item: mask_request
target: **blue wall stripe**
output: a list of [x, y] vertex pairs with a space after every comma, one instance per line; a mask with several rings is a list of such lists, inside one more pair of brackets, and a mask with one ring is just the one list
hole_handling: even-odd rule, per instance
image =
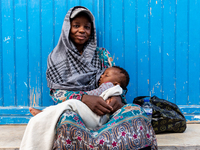
[[43, 101], [42, 103], [43, 99], [42, 100], [43, 97], [43, 87], [42, 89], [43, 82], [43, 77], [42, 79], [43, 75], [42, 67], [43, 69], [42, 58], [42, 39], [43, 41], [42, 36], [43, 38], [42, 29], [42, 19], [43, 21], [42, 14], [42, 1], [39, 1], [39, 20], [40, 28], [39, 26], [40, 32], [40, 53], [39, 51], [40, 55], [40, 61], [39, 59], [40, 67], [40, 78], [41, 82], [40, 86], [41, 96], [40, 95], [41, 99], [39, 105], [39, 106], [43, 106]]
[[15, 0], [15, 21], [15, 45], [15, 54], [16, 63], [15, 61], [16, 77], [16, 101], [16, 106], [28, 106], [27, 102], [28, 92], [27, 94], [28, 88], [27, 84], [28, 86], [27, 80], [28, 76], [27, 75], [28, 72], [27, 67], [27, 63], [28, 59], [27, 54], [27, 32], [26, 28], [27, 23], [26, 18], [26, 1], [24, 0], [23, 1]]
[[[104, 18], [100, 17], [103, 12], [102, 9], [103, 11], [102, 6], [102, 1], [104, 0], [95, 0], [97, 1], [93, 1], [91, 5], [93, 6], [92, 9], [93, 10], [95, 14], [94, 13], [95, 17], [95, 21], [97, 36], [97, 45], [100, 46], [98, 45], [103, 45], [102, 40], [103, 42], [103, 33], [100, 31], [104, 31], [102, 30], [103, 26], [104, 23], [102, 19]], [[98, 7], [95, 7], [96, 6]]]
[[[55, 14], [53, 15], [55, 15], [54, 18], [55, 18], [54, 21], [55, 21], [54, 26], [54, 38], [55, 36], [54, 45], [55, 45], [54, 48], [57, 44], [58, 40], [60, 36], [61, 31], [63, 22], [64, 20], [64, 16], [65, 18], [67, 8], [63, 7], [64, 6], [66, 5], [65, 1], [61, 1], [57, 0], [59, 1], [53, 1], [55, 2], [54, 5]], [[69, 4], [67, 4], [68, 6], [69, 8]]]
[[[53, 19], [54, 13], [52, 13], [52, 12], [54, 8], [54, 3], [51, 1], [47, 0], [43, 0], [41, 4], [41, 25], [41, 65], [41, 72], [42, 86], [41, 84], [42, 92], [42, 105], [40, 106], [48, 106], [49, 104], [53, 104], [53, 102], [49, 96], [49, 90], [47, 86], [46, 76], [47, 60], [48, 54], [53, 50], [54, 46], [54, 35], [53, 37], [54, 32], [54, 28], [53, 24], [55, 20]], [[48, 19], [48, 23], [46, 23], [47, 21]]]
[[[112, 27], [111, 29], [112, 24], [111, 19], [112, 19], [111, 8], [112, 7], [111, 4], [111, 0], [108, 0], [106, 4], [105, 2], [105, 34], [108, 33], [106, 36], [105, 41], [106, 41], [105, 46], [109, 51], [112, 55], [113, 54], [112, 49], [112, 39], [111, 41], [112, 37], [112, 29], [111, 31]], [[110, 21], [107, 21], [108, 20]], [[114, 55], [113, 56], [114, 58]]]
[[[200, 79], [199, 82], [196, 82], [196, 81], [200, 76], [200, 55], [197, 55], [198, 52], [200, 54], [200, 31], [199, 25], [200, 27], [200, 23], [199, 19], [196, 18], [196, 16], [200, 16], [200, 10], [199, 12], [200, 2], [198, 1], [189, 1], [189, 13], [188, 17], [190, 21], [188, 23], [189, 32], [188, 33], [188, 61], [189, 67], [188, 74], [189, 80], [188, 78], [189, 84], [187, 85], [189, 85], [188, 89], [189, 99], [188, 105], [191, 104], [195, 105], [199, 105], [200, 103], [199, 97], [200, 95]], [[195, 37], [197, 38], [194, 38]]]
[[164, 4], [163, 0], [161, 0], [161, 10], [162, 8], [161, 13], [161, 51], [162, 49], [161, 54], [162, 52], [161, 57], [161, 87], [162, 85], [161, 89], [162, 87], [162, 92], [161, 97], [164, 98], [164, 90], [163, 92], [164, 85], [163, 87], [164, 81], [163, 83], [164, 77], [163, 79], [164, 73], [164, 68], [163, 70], [164, 66], [164, 60], [163, 62], [164, 58], [164, 48], [163, 43], [164, 45], [163, 41], [164, 43], [164, 30], [163, 32], [164, 28], [163, 29], [164, 21]]
[[40, 10], [39, 1], [32, 1], [30, 0], [29, 3], [29, 26], [29, 72], [30, 78], [29, 76], [30, 90], [30, 96], [29, 98], [31, 107], [32, 106], [39, 106], [41, 103], [41, 80], [40, 76], [41, 72], [40, 66], [41, 68], [40, 56], [40, 43], [41, 45], [40, 36]]
[[175, 3], [175, 15], [174, 13], [175, 17], [175, 18], [174, 22], [175, 20], [174, 25], [174, 38], [175, 36], [174, 41], [174, 55], [175, 65], [174, 63], [175, 67], [174, 69], [175, 74], [174, 72], [175, 84], [174, 82], [175, 86], [174, 85], [175, 92], [174, 96], [175, 95], [174, 101], [172, 102], [176, 103], [176, 99], [177, 99], [176, 95], [177, 91], [176, 88], [177, 90], [177, 73], [176, 75], [177, 71], [176, 67], [177, 69], [176, 63], [177, 65], [177, 60], [176, 56], [177, 54], [176, 49], [177, 51], [176, 47], [177, 49], [177, 35], [176, 37], [177, 33], [177, 0]]
[[14, 53], [13, 51], [14, 55], [14, 61], [13, 59], [14, 63], [14, 67], [13, 65], [14, 71], [14, 78], [13, 76], [14, 80], [14, 106], [17, 106], [17, 100], [16, 87], [17, 89], [16, 80], [16, 41], [15, 43], [16, 39], [16, 34], [15, 30], [16, 32], [15, 25], [15, 0], [12, 1], [13, 9], [13, 47]]
[[[111, 27], [112, 36], [111, 41], [112, 39], [111, 43], [113, 43], [112, 46], [112, 55], [116, 56], [115, 57], [114, 60], [117, 66], [118, 65], [122, 65], [123, 68], [123, 59], [124, 55], [122, 45], [123, 47], [123, 37], [122, 33], [123, 29], [122, 30], [123, 25], [123, 21], [122, 12], [123, 10], [121, 1], [117, 3], [116, 1], [112, 1], [111, 6], [111, 11], [110, 15], [112, 16], [110, 21], [112, 22]], [[115, 15], [116, 14], [118, 15]]]
[[187, 1], [177, 0], [177, 26], [176, 31], [177, 29], [176, 36], [176, 59], [176, 93], [182, 93], [180, 94], [176, 94], [176, 103], [179, 105], [187, 104], [188, 100], [189, 99], [185, 97], [188, 97], [188, 83], [187, 70], [188, 72], [187, 55], [188, 48], [187, 29], [188, 29], [187, 24]]
[[99, 41], [98, 46], [105, 47], [105, 35], [106, 37], [105, 32], [105, 17], [101, 17], [101, 16], [105, 16], [105, 8], [104, 10], [105, 6], [105, 2], [106, 1], [102, 0], [97, 1], [99, 2], [98, 13], [98, 18], [96, 18], [98, 22], [98, 27], [99, 33], [98, 31], [99, 37], [97, 40], [99, 39]]
[[[4, 91], [3, 86], [3, 51], [2, 47], [3, 49], [2, 44], [2, 15], [0, 15], [0, 67], [1, 65], [0, 70], [0, 77], [1, 75], [0, 80], [0, 87], [1, 85], [0, 90], [0, 106], [4, 106], [4, 102], [3, 89]], [[0, 1], [0, 14], [2, 14], [2, 1]]]
[[144, 0], [139, 0], [138, 3], [138, 26], [137, 30], [138, 34], [138, 83], [141, 83], [139, 84], [138, 85], [138, 95], [149, 95], [150, 93], [148, 84], [149, 80], [149, 58], [148, 39], [149, 35], [148, 22], [148, 1]]
[[[148, 53], [147, 51], [148, 56], [147, 54], [148, 60], [148, 70], [147, 68], [148, 74], [146, 76], [148, 88], [148, 95], [151, 95], [151, 91], [150, 84], [151, 86], [151, 81], [153, 81], [153, 77], [151, 80], [151, 66], [152, 68], [151, 64], [151, 60], [150, 62], [151, 56], [150, 46], [151, 36], [151, 27], [150, 29], [151, 25], [150, 12], [151, 0], [148, 0], [147, 7], [147, 12], [148, 26], [147, 39], [146, 44], [147, 42], [147, 47]], [[146, 57], [145, 54], [144, 56]]]
[[80, 5], [80, 0], [75, 0], [71, 1], [72, 0], [68, 1], [69, 7], [70, 8], [75, 6]]
[[[109, 45], [108, 43], [109, 50], [113, 56], [114, 59], [115, 57], [113, 53], [112, 46], [113, 45], [112, 40], [112, 34], [113, 36], [112, 29], [112, 13], [111, 15], [112, 11], [111, 13], [112, 3], [111, 5], [112, 1], [110, 0], [109, 0], [108, 7], [109, 11], [105, 14], [108, 14], [109, 18], [108, 16], [109, 22], [108, 26], [107, 30], [108, 28], [107, 32], [109, 33], [109, 38], [108, 36], [109, 40], [108, 39]], [[107, 23], [107, 18], [106, 21]], [[106, 44], [105, 46], [107, 47]]]
[[52, 10], [53, 20], [53, 25], [52, 23], [53, 27], [53, 38], [52, 36], [53, 40], [53, 47], [55, 47], [55, 1], [53, 1], [53, 3], [52, 8], [53, 6]]
[[139, 85], [138, 81], [139, 83], [138, 76], [138, 65], [139, 67], [138, 63], [139, 59], [138, 61], [138, 0], [135, 0], [135, 41], [136, 55], [136, 61], [135, 59], [136, 63], [136, 75], [134, 76], [136, 79], [136, 85], [135, 86], [136, 90], [136, 94], [137, 96], [139, 92], [138, 91], [138, 83]]
[[190, 18], [189, 13], [190, 12], [189, 9], [190, 7], [189, 0], [187, 0], [187, 82], [188, 80], [187, 89], [187, 96], [188, 94], [187, 104], [189, 104], [189, 16]]
[[122, 0], [122, 50], [123, 54], [122, 61], [123, 64], [120, 64], [120, 66], [125, 68], [126, 69], [125, 61], [126, 57], [125, 50], [125, 2], [126, 1]]
[[4, 90], [3, 92], [5, 100], [4, 101], [4, 106], [14, 106], [15, 104], [15, 88], [14, 66], [14, 45], [13, 26], [13, 7], [12, 2], [11, 0], [5, 1], [7, 0], [3, 0], [2, 3], [4, 5], [4, 9], [2, 9], [2, 26], [3, 48], [2, 46], [3, 54], [3, 74], [4, 78], [3, 80], [4, 86]]
[[149, 46], [149, 57], [150, 61], [149, 65], [150, 75], [149, 80], [150, 94], [153, 95], [157, 95], [158, 97], [162, 97], [162, 91], [163, 93], [162, 84], [163, 86], [162, 77], [162, 56], [163, 50], [161, 46], [162, 46], [162, 8], [161, 1], [154, 1], [149, 4]]
[[175, 43], [175, 2], [171, 3], [167, 1], [163, 1], [163, 7], [164, 5], [163, 12], [163, 43], [162, 41], [163, 47], [163, 70], [163, 89], [162, 87], [163, 94], [163, 98], [171, 101], [172, 102], [176, 101], [175, 100], [175, 60], [174, 55], [175, 57], [175, 51], [174, 47]]
[[[26, 31], [27, 35], [26, 34], [27, 42], [27, 58], [29, 58], [29, 27], [28, 14], [29, 14], [28, 11], [29, 13], [28, 7], [29, 9], [29, 4], [28, 0], [26, 0], [26, 27], [27, 33]], [[30, 83], [29, 78], [30, 78], [29, 71], [29, 67], [30, 69], [29, 64], [29, 59], [27, 59], [27, 78], [28, 76], [27, 81], [27, 85], [28, 89], [27, 93], [28, 95], [27, 99], [28, 103], [27, 101], [28, 106], [30, 106], [30, 99], [29, 101], [30, 95], [30, 89], [29, 91], [30, 87]]]
[[[133, 97], [137, 96], [137, 57], [136, 38], [137, 32], [136, 17], [136, 4], [131, 0], [127, 0], [129, 1], [124, 1], [124, 21], [123, 30], [124, 40], [123, 44], [125, 57], [124, 58], [125, 68], [128, 72], [130, 77], [130, 80], [128, 88], [128, 93], [126, 94], [127, 98], [128, 101], [131, 102], [133, 101]], [[133, 67], [130, 67], [131, 66]]]

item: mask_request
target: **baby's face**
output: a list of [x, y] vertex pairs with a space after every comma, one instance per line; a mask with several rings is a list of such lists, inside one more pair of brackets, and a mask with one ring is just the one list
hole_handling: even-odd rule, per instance
[[114, 68], [112, 67], [105, 70], [105, 71], [101, 76], [99, 80], [99, 87], [102, 83], [111, 82], [115, 85], [119, 84], [120, 79], [122, 75], [120, 72], [121, 71], [117, 68]]

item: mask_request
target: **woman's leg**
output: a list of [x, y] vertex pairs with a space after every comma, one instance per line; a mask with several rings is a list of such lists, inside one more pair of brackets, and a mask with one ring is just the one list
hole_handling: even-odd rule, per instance
[[87, 129], [84, 125], [80, 117], [76, 113], [72, 112], [65, 112], [61, 117], [58, 122], [57, 129], [56, 138], [54, 142], [54, 149], [89, 149], [93, 148], [100, 149], [104, 149], [104, 150], [113, 148], [118, 149], [139, 149], [144, 148], [149, 146], [153, 149], [157, 149], [157, 144], [154, 132], [150, 122], [147, 121], [147, 118], [144, 112], [140, 110], [140, 107], [131, 104], [125, 106], [114, 114], [108, 123], [92, 131]]

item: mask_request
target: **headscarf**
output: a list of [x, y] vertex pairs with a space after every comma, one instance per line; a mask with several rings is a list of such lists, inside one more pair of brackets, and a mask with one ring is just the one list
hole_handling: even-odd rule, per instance
[[95, 18], [90, 11], [92, 17], [93, 17], [92, 21], [93, 27], [90, 38], [84, 48], [82, 55], [81, 56], [79, 52], [76, 48], [73, 43], [69, 38], [70, 28], [70, 16], [73, 11], [74, 10], [81, 7], [82, 8], [88, 9], [84, 7], [79, 6], [70, 9], [66, 15], [64, 21], [61, 34], [57, 45], [51, 53], [49, 54], [47, 62], [47, 69], [46, 73], [47, 83], [48, 87], [54, 89], [60, 89], [72, 91], [86, 91], [91, 90], [97, 87], [99, 78], [102, 73], [100, 61], [96, 50], [97, 44], [96, 37]]

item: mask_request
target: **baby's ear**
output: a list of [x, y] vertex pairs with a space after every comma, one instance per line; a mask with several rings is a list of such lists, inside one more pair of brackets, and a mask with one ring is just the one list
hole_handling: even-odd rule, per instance
[[115, 82], [112, 84], [116, 85], [120, 85], [120, 83], [119, 82]]

